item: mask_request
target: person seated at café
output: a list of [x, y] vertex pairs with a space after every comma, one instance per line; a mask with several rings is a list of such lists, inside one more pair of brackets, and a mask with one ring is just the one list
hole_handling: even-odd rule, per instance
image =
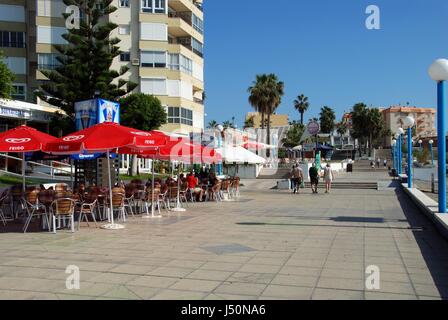
[[196, 201], [202, 201], [203, 199], [204, 191], [199, 185], [198, 180], [195, 176], [193, 172], [189, 172], [191, 173], [187, 176], [186, 181], [191, 195], [195, 197]]

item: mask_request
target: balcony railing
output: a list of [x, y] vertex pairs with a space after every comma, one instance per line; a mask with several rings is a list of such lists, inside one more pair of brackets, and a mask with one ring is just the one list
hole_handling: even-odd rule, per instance
[[203, 105], [204, 103], [205, 102], [201, 99], [194, 97], [193, 96], [193, 101], [196, 103]]

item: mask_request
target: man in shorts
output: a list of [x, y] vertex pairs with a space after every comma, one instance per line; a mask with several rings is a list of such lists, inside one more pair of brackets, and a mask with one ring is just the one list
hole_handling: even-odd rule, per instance
[[309, 173], [311, 185], [312, 192], [316, 194], [318, 193], [318, 187], [319, 177], [319, 173], [315, 163], [314, 162], [312, 166], [309, 170]]
[[303, 177], [303, 171], [300, 166], [296, 165], [294, 165], [292, 170], [291, 173], [291, 179], [293, 183], [293, 193], [299, 193], [300, 187], [301, 183], [302, 185]]

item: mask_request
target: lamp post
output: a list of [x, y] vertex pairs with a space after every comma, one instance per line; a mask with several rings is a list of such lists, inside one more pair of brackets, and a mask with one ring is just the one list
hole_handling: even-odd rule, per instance
[[438, 193], [439, 213], [446, 213], [447, 209], [446, 204], [446, 140], [445, 136], [446, 128], [446, 109], [447, 105], [446, 100], [446, 83], [448, 80], [448, 59], [438, 59], [430, 66], [429, 71], [430, 77], [437, 82], [438, 94], [437, 120], [438, 132]]
[[[216, 128], [218, 131], [218, 140], [217, 138], [218, 144], [217, 148], [222, 148], [222, 132], [224, 131], [224, 127], [221, 125], [217, 125]], [[222, 162], [219, 162], [217, 165], [217, 171], [218, 175], [222, 175], [223, 173]]]
[[396, 172], [397, 167], [396, 166], [396, 153], [397, 141], [398, 140], [394, 139], [392, 141], [391, 147], [392, 145], [392, 156], [393, 168]]
[[413, 156], [412, 147], [413, 149], [412, 133], [412, 129], [415, 123], [415, 121], [413, 117], [409, 116], [404, 119], [403, 123], [405, 128], [407, 128], [407, 163], [408, 171], [407, 169], [408, 183], [408, 187], [412, 189], [412, 174]]
[[403, 136], [404, 132], [403, 128], [398, 128], [397, 133], [399, 135], [398, 140], [398, 173], [401, 174], [402, 174], [402, 152]]
[[424, 141], [420, 140], [418, 141], [419, 145], [420, 152], [421, 152], [423, 148], [422, 149], [422, 144], [423, 142]]
[[431, 163], [433, 167], [434, 165], [434, 158], [433, 145], [434, 141], [432, 140], [433, 139], [429, 140], [430, 151], [431, 155]]

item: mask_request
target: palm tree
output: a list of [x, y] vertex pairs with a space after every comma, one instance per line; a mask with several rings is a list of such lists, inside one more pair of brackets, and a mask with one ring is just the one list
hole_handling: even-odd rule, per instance
[[261, 114], [261, 128], [264, 129], [265, 123], [266, 101], [265, 87], [267, 80], [267, 75], [256, 75], [256, 79], [253, 83], [248, 89], [249, 94], [250, 94], [248, 99], [250, 104], [255, 110]]
[[232, 121], [227, 120], [222, 123], [224, 124], [222, 124], [224, 129], [229, 129], [227, 128], [235, 129], [235, 127]]
[[343, 123], [342, 122], [337, 125], [337, 132], [339, 135], [341, 139], [341, 145], [343, 145], [343, 135], [346, 134], [347, 130], [347, 126]]
[[[275, 113], [276, 110], [281, 103], [282, 97], [284, 94], [284, 83], [278, 79], [278, 77], [274, 74], [269, 74], [267, 77], [267, 87], [266, 85], [267, 93], [266, 91], [267, 97], [266, 113], [267, 115], [267, 144], [270, 145], [270, 139], [271, 115]], [[269, 158], [270, 155], [270, 150], [268, 149], [266, 153]]]
[[208, 124], [207, 128], [210, 129], [212, 129], [216, 127], [218, 123], [216, 122], [218, 121], [212, 120], [208, 123]]
[[302, 94], [298, 96], [296, 100], [294, 100], [294, 108], [300, 113], [301, 117], [301, 123], [303, 126], [304, 120], [304, 113], [308, 110], [309, 106], [308, 97], [307, 97]]
[[325, 106], [321, 108], [320, 117], [321, 131], [324, 133], [330, 133], [333, 131], [336, 117], [335, 114], [334, 110], [327, 106]]

